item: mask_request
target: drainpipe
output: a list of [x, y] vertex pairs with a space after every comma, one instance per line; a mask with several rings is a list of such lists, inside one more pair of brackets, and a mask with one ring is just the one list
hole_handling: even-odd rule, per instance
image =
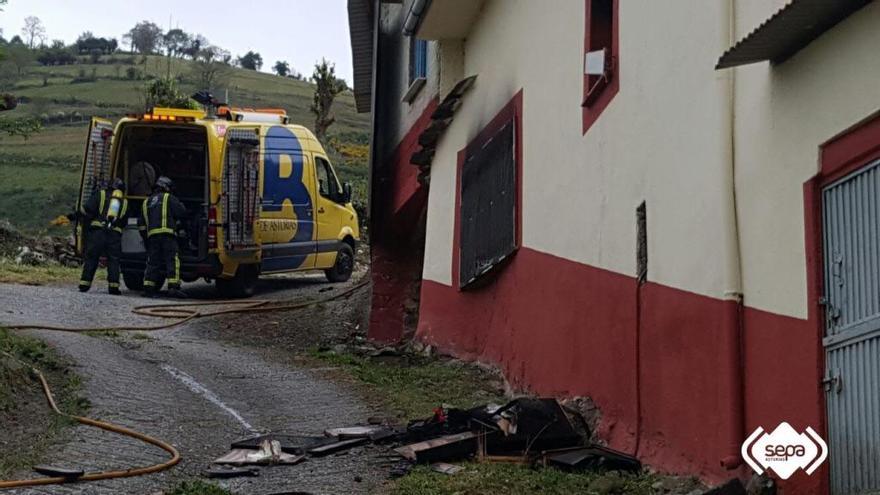
[[[731, 69], [727, 72], [726, 103], [724, 125], [725, 134], [729, 137], [727, 154], [727, 170], [724, 178], [725, 186], [723, 190], [729, 195], [724, 203], [725, 207], [724, 215], [728, 228], [727, 255], [725, 259], [725, 287], [724, 300], [736, 302], [726, 312], [724, 327], [724, 345], [727, 350], [723, 365], [726, 370], [730, 417], [727, 435], [730, 441], [725, 455], [720, 461], [722, 466], [730, 471], [744, 464], [739, 451], [745, 436], [745, 413], [743, 347], [743, 289], [741, 247], [736, 190], [735, 96], [735, 69]], [[720, 31], [727, 33], [726, 46], [732, 46], [736, 41], [736, 0], [729, 0], [727, 25]]]
[[406, 36], [413, 36], [417, 30], [422, 18], [430, 4], [432, 0], [413, 0], [404, 22], [403, 33]]

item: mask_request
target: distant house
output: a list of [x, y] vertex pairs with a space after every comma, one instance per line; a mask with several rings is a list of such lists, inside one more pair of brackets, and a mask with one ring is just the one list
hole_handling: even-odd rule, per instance
[[800, 432], [809, 426], [828, 441], [829, 460], [811, 476], [800, 470], [781, 485], [783, 494], [850, 494], [880, 488], [880, 109], [880, 3], [868, 1], [428, 0], [349, 0], [357, 106], [372, 113], [371, 201], [373, 281], [370, 337], [387, 342], [412, 337], [455, 355], [500, 366], [514, 386], [533, 393], [590, 397], [601, 413], [598, 436], [660, 470], [695, 474], [710, 482], [753, 474], [741, 457], [741, 444], [758, 426], [771, 431], [784, 420]]

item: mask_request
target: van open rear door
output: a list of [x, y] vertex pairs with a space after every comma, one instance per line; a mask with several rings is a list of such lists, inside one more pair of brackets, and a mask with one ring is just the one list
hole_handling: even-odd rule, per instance
[[80, 188], [76, 204], [76, 219], [74, 223], [74, 230], [77, 253], [81, 255], [83, 251], [83, 233], [84, 229], [82, 215], [83, 207], [102, 182], [110, 180], [111, 166], [111, 156], [113, 129], [112, 121], [92, 117], [88, 132], [81, 174]]
[[252, 127], [231, 127], [226, 134], [223, 174], [223, 194], [221, 200], [224, 230], [224, 244], [227, 254], [234, 256], [256, 255], [260, 248], [260, 237], [257, 231], [257, 221], [260, 216], [259, 178], [260, 174], [260, 140], [258, 128]]

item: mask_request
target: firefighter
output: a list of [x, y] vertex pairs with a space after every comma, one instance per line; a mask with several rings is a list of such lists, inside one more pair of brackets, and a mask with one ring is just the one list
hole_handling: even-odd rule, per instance
[[85, 259], [79, 286], [80, 292], [86, 292], [90, 289], [101, 255], [107, 258], [107, 277], [110, 295], [121, 295], [119, 283], [120, 273], [121, 241], [123, 228], [128, 218], [128, 202], [124, 197], [125, 183], [117, 177], [109, 187], [102, 187], [91, 196], [80, 212], [84, 219], [85, 231]]
[[180, 269], [176, 231], [177, 221], [186, 215], [186, 208], [172, 193], [173, 183], [169, 177], [161, 176], [156, 181], [153, 194], [143, 202], [143, 213], [148, 256], [144, 280], [145, 296], [154, 297], [161, 288], [163, 272], [167, 280], [169, 294], [175, 297], [185, 298], [186, 294], [181, 290]]

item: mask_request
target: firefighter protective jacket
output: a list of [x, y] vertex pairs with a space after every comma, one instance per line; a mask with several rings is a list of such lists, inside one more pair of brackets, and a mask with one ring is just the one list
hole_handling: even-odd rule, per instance
[[106, 189], [101, 189], [91, 196], [82, 209], [81, 213], [85, 216], [87, 225], [93, 228], [102, 228], [107, 227], [121, 234], [128, 218], [128, 201], [125, 199], [121, 199], [121, 205], [118, 214], [115, 219], [109, 219], [108, 214], [111, 204], [111, 195]]
[[182, 203], [174, 196], [167, 192], [157, 192], [152, 195], [143, 202], [143, 215], [148, 237], [160, 234], [175, 234], [175, 227], [178, 219], [186, 215], [186, 209]]

